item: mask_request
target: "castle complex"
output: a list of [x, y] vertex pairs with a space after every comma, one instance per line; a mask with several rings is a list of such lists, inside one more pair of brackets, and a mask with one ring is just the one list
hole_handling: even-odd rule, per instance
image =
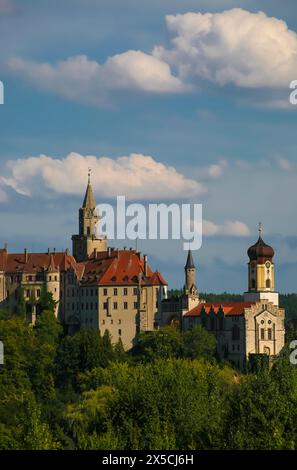
[[114, 343], [121, 339], [125, 349], [130, 349], [135, 343], [140, 332], [150, 331], [169, 324], [178, 323], [184, 331], [196, 324], [203, 326], [217, 338], [217, 356], [230, 360], [239, 366], [243, 366], [252, 354], [265, 354], [272, 358], [278, 355], [284, 345], [284, 310], [279, 308], [278, 297], [274, 287], [274, 250], [262, 240], [261, 227], [258, 241], [248, 249], [248, 289], [242, 302], [230, 302], [219, 304], [209, 304], [200, 298], [196, 283], [196, 269], [191, 251], [188, 252], [185, 268], [185, 283], [182, 295], [174, 299], [167, 299], [167, 283], [158, 271], [152, 272], [146, 256], [135, 250], [123, 250], [107, 247], [107, 238], [98, 235], [99, 216], [89, 176], [88, 184], [82, 207], [79, 210], [79, 233], [72, 236], [73, 256], [68, 251], [62, 252], [30, 253], [25, 249], [23, 253], [9, 253], [7, 246], [0, 250], [0, 307], [14, 311], [23, 295], [25, 303], [27, 320], [33, 325], [41, 310], [40, 301], [43, 289], [51, 293], [56, 303], [55, 312], [56, 316], [70, 334], [81, 328], [97, 328], [103, 334], [108, 329]]
[[196, 270], [191, 252], [189, 251], [185, 268], [185, 283], [183, 295], [173, 300], [164, 300], [160, 321], [160, 325], [180, 321], [184, 331], [195, 325], [201, 325], [216, 337], [217, 346], [217, 355], [222, 359], [228, 359], [242, 368], [253, 355], [265, 354], [271, 359], [277, 356], [283, 348], [285, 341], [285, 310], [279, 307], [279, 296], [274, 287], [274, 250], [262, 240], [262, 229], [260, 224], [259, 237], [256, 243], [248, 249], [247, 253], [249, 258], [248, 269], [248, 291], [244, 293], [243, 302], [207, 303], [200, 298], [196, 285]]

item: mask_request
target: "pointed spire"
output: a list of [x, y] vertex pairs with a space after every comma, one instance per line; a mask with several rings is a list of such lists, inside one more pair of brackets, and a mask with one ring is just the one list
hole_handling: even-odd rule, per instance
[[82, 207], [88, 209], [95, 209], [96, 207], [96, 203], [93, 192], [91, 184], [91, 170], [89, 167], [88, 172], [88, 183]]
[[48, 271], [55, 271], [56, 269], [56, 267], [54, 261], [54, 257], [52, 253], [50, 255], [50, 261], [48, 267]]
[[189, 248], [188, 253], [187, 260], [186, 262], [185, 269], [191, 269], [195, 268], [195, 267], [192, 254], [191, 250]]

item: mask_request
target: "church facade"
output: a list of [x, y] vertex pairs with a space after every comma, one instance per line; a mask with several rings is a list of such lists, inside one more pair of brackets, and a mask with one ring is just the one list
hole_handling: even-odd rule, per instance
[[22, 295], [26, 305], [26, 318], [33, 325], [40, 312], [40, 301], [43, 289], [51, 293], [56, 302], [55, 315], [70, 333], [80, 328], [92, 328], [99, 329], [102, 335], [108, 329], [114, 344], [121, 339], [125, 349], [131, 349], [140, 331], [152, 331], [156, 326], [157, 317], [161, 309], [162, 301], [167, 296], [167, 283], [158, 271], [153, 272], [149, 266], [147, 256], [135, 250], [117, 249], [108, 247], [106, 238], [98, 235], [99, 213], [98, 215], [94, 196], [89, 176], [87, 188], [82, 207], [79, 210], [79, 233], [72, 236], [73, 256], [68, 250], [64, 252], [30, 253], [25, 249], [23, 253], [9, 253], [7, 246], [0, 250], [0, 307], [15, 311]]
[[217, 355], [222, 359], [227, 359], [240, 367], [244, 367], [246, 363], [256, 355], [267, 355], [271, 360], [277, 356], [285, 345], [285, 310], [279, 307], [279, 294], [275, 292], [274, 279], [274, 250], [262, 240], [261, 230], [256, 243], [248, 249], [247, 253], [249, 258], [248, 269], [248, 290], [244, 294], [242, 302], [207, 303], [202, 299], [200, 299], [196, 285], [196, 271], [191, 252], [189, 252], [185, 270], [185, 286], [183, 296], [170, 303], [165, 301], [169, 307], [163, 318], [163, 323], [169, 322], [179, 317], [183, 330], [187, 330], [195, 325], [201, 325], [215, 336], [217, 345]]

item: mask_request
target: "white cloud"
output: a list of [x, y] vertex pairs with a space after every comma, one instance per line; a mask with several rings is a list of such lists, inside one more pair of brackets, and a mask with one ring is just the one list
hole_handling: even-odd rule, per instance
[[228, 221], [221, 225], [204, 219], [203, 224], [203, 235], [208, 236], [223, 235], [244, 237], [250, 235], [250, 231], [248, 227], [245, 223], [238, 221]]
[[[11, 71], [18, 74], [41, 89], [60, 95], [69, 100], [95, 105], [111, 104], [117, 91], [138, 91], [154, 93], [178, 93], [194, 90], [196, 80], [203, 79], [221, 85], [232, 83], [240, 87], [288, 88], [291, 81], [297, 77], [297, 34], [289, 28], [283, 20], [267, 16], [264, 12], [252, 13], [239, 7], [219, 13], [189, 13], [166, 16], [166, 24], [173, 36], [171, 49], [167, 49], [162, 45], [154, 47], [152, 53], [147, 53], [137, 50], [131, 50], [110, 57], [102, 64], [83, 55], [78, 55], [53, 63], [32, 61], [21, 58], [10, 58], [7, 65]], [[260, 105], [284, 109], [291, 109], [283, 96], [279, 98], [270, 98], [262, 99]]]
[[71, 57], [66, 60], [60, 61], [55, 64], [37, 62], [24, 60], [20, 58], [11, 58], [8, 62], [9, 69], [18, 73], [41, 89], [53, 92], [70, 100], [92, 104], [100, 104], [108, 102], [111, 98], [112, 92], [119, 90], [128, 90], [158, 93], [177, 93], [188, 90], [187, 86], [182, 83], [180, 79], [172, 75], [170, 67], [167, 63], [149, 54], [139, 51], [130, 51], [110, 57], [102, 65], [84, 55]]
[[94, 189], [99, 196], [106, 198], [113, 198], [118, 195], [125, 195], [130, 199], [163, 199], [192, 198], [201, 196], [207, 191], [204, 185], [179, 173], [175, 168], [156, 161], [153, 157], [140, 154], [132, 154], [114, 159], [106, 157], [85, 156], [75, 153], [70, 153], [65, 159], [57, 159], [44, 155], [22, 159], [7, 161], [8, 174], [3, 179], [5, 184], [21, 194], [29, 196], [44, 195], [53, 193], [64, 194], [82, 194], [85, 189], [88, 167], [92, 168], [92, 179]]
[[263, 12], [253, 13], [239, 8], [235, 8], [221, 13], [190, 13], [166, 16], [168, 29], [176, 36], [172, 40], [173, 48], [169, 50], [161, 46], [154, 49], [154, 55], [177, 69], [182, 80], [192, 79], [198, 77], [209, 80], [220, 85], [231, 83], [241, 87], [288, 87], [291, 80], [297, 76], [297, 34], [288, 28], [285, 22], [273, 17], [269, 17]]
[[227, 163], [226, 160], [222, 160], [218, 162], [219, 163], [209, 165], [209, 166], [206, 171], [206, 175], [210, 177], [211, 179], [215, 179], [221, 176], [226, 168], [227, 167]]
[[240, 221], [227, 221], [222, 224], [218, 224], [204, 218], [201, 225], [201, 221], [189, 221], [189, 227], [194, 231], [199, 234], [201, 234], [201, 227], [202, 231], [203, 237], [224, 236], [245, 237], [250, 235], [250, 230], [248, 226], [244, 223]]
[[287, 172], [287, 171], [291, 171], [293, 169], [292, 166], [291, 162], [287, 159], [283, 158], [278, 158], [277, 161], [280, 169]]

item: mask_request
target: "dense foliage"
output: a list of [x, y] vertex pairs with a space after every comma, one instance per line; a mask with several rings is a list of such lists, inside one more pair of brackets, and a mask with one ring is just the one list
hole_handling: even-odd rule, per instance
[[183, 334], [173, 327], [141, 335], [137, 347], [128, 353], [124, 352], [122, 344], [112, 345], [108, 332], [102, 337], [99, 332], [86, 328], [71, 336], [65, 336], [53, 313], [52, 302], [45, 302], [45, 306], [34, 327], [30, 326], [21, 314], [11, 315], [6, 312], [0, 312], [0, 339], [4, 342], [5, 364], [0, 367], [0, 449], [184, 449], [297, 449], [297, 366], [291, 365], [287, 348], [271, 370], [260, 368], [257, 373], [244, 374], [234, 370], [226, 363], [218, 363], [214, 356], [215, 339], [199, 326]]

